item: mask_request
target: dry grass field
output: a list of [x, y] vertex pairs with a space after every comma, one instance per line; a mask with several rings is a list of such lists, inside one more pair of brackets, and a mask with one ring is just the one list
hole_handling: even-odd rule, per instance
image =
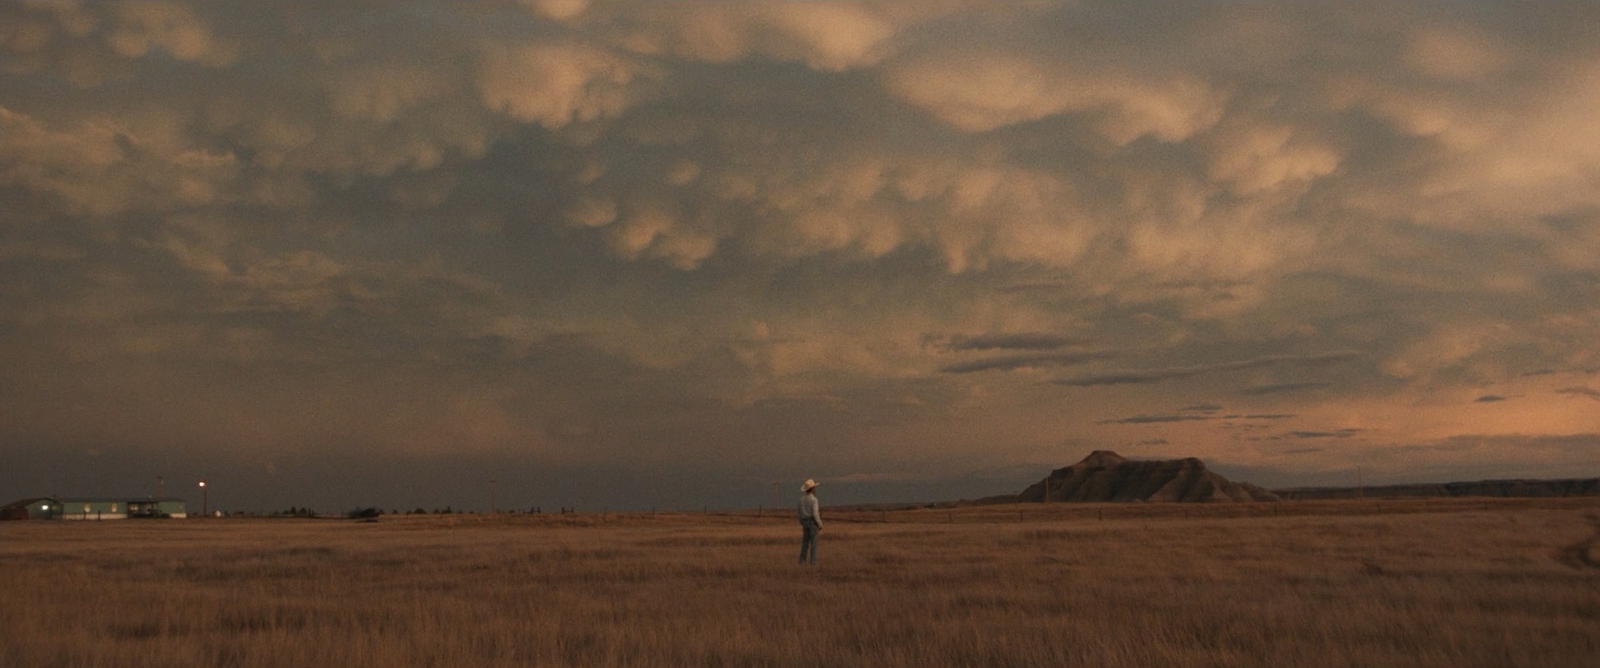
[[1600, 499], [1294, 502], [1232, 506], [1019, 506], [826, 513], [819, 568], [794, 565], [799, 532], [790, 519], [750, 514], [556, 515], [386, 517], [377, 522], [278, 519], [0, 523], [0, 666], [822, 666], [1600, 666]]

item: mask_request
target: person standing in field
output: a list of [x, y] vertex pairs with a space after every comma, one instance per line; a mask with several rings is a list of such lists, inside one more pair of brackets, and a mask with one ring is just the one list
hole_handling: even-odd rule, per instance
[[803, 564], [808, 562], [813, 565], [817, 563], [816, 543], [818, 534], [822, 526], [820, 515], [820, 506], [815, 494], [815, 489], [819, 484], [813, 480], [808, 478], [802, 486], [803, 495], [800, 499], [798, 505], [797, 516], [802, 528], [802, 540], [799, 558], [799, 562]]

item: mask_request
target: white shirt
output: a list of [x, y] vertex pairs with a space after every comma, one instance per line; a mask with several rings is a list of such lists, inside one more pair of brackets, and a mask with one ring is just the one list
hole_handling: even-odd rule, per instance
[[809, 493], [802, 496], [799, 501], [797, 515], [799, 521], [804, 525], [808, 520], [821, 528], [820, 508], [819, 503], [815, 495]]

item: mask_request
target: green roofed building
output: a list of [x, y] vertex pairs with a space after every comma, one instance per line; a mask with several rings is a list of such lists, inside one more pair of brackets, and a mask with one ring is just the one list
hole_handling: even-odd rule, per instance
[[63, 498], [37, 498], [20, 500], [0, 507], [0, 519], [38, 519], [101, 520], [139, 518], [183, 518], [187, 516], [186, 503], [183, 499], [172, 497], [129, 499], [124, 497], [84, 498]]

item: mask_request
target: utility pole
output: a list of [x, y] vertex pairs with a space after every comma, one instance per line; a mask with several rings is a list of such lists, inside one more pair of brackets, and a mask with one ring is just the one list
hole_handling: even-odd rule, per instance
[[205, 517], [209, 515], [208, 499], [208, 490], [206, 481], [200, 479], [198, 485], [202, 492], [203, 498], [203, 502], [202, 517]]
[[496, 485], [497, 481], [493, 479], [489, 480], [491, 508], [491, 514], [496, 514]]

